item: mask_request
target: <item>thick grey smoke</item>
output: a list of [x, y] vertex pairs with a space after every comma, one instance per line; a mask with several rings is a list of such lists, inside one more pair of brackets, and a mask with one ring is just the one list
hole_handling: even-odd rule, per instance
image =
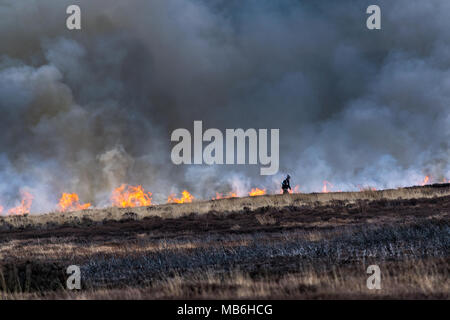
[[[450, 2], [446, 0], [327, 1], [313, 0], [207, 0], [135, 0], [121, 1], [99, 0], [40, 0], [30, 1], [0, 0], [0, 194], [0, 205], [14, 206], [21, 188], [35, 194], [33, 212], [52, 210], [62, 192], [77, 192], [83, 200], [104, 206], [112, 189], [123, 183], [140, 184], [153, 193], [156, 201], [164, 201], [169, 193], [187, 189], [199, 198], [210, 198], [216, 192], [241, 191], [256, 187], [277, 188], [283, 174], [289, 173], [301, 191], [320, 191], [323, 180], [331, 181], [336, 191], [356, 189], [358, 185], [381, 188], [417, 184], [428, 174], [436, 181], [450, 177]], [[260, 177], [259, 166], [174, 166], [170, 160], [170, 133], [177, 128], [192, 128], [194, 120], [202, 120], [205, 128], [280, 128], [280, 174], [272, 177]], [[82, 9], [82, 31], [68, 31], [65, 26], [66, 7], [77, 3]], [[366, 28], [366, 7], [376, 3], [382, 8], [382, 31], [371, 31]]]

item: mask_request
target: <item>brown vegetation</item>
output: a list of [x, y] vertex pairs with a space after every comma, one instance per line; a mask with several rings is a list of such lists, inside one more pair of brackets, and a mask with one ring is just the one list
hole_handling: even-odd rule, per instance
[[[345, 193], [277, 195], [126, 209], [113, 208], [95, 211], [37, 216], [1, 218], [0, 227], [0, 297], [9, 299], [32, 298], [104, 299], [217, 298], [285, 298], [296, 299], [319, 298], [449, 298], [450, 192], [450, 185], [429, 186], [394, 190]], [[71, 264], [79, 265], [82, 272], [82, 291], [65, 290], [66, 268]], [[369, 290], [366, 286], [366, 267], [371, 264], [379, 265], [382, 272], [382, 290]]]

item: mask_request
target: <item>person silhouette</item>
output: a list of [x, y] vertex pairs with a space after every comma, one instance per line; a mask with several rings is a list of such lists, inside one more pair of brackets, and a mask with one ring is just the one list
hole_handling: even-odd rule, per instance
[[290, 192], [287, 190], [291, 190], [290, 181], [290, 175], [287, 175], [286, 179], [284, 181], [283, 179], [282, 186], [283, 194], [287, 194]]

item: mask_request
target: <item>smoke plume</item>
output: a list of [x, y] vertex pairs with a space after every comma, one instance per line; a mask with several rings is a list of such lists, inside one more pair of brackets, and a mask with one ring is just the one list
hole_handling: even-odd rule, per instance
[[[77, 192], [83, 201], [106, 206], [111, 190], [123, 183], [140, 184], [153, 193], [155, 202], [165, 202], [168, 194], [187, 189], [198, 198], [210, 198], [217, 192], [238, 191], [242, 193], [256, 186], [275, 191], [287, 172], [303, 192], [320, 191], [323, 180], [331, 181], [337, 190], [354, 190], [358, 185], [382, 188], [419, 184], [427, 174], [437, 181], [450, 177], [450, 2], [446, 0], [325, 1], [317, 0], [166, 0], [162, 1], [56, 0], [23, 1], [0, 0], [0, 204], [11, 207], [20, 200], [20, 190], [34, 194], [33, 212], [53, 211], [61, 192]], [[259, 166], [174, 166], [170, 159], [170, 133], [179, 127], [192, 130], [193, 120], [202, 120], [205, 128], [280, 128], [280, 173], [267, 178], [259, 175]], [[82, 12], [82, 30], [70, 31], [66, 28], [66, 7], [73, 4], [80, 5]], [[382, 30], [366, 29], [366, 7], [377, 3], [382, 9]]]

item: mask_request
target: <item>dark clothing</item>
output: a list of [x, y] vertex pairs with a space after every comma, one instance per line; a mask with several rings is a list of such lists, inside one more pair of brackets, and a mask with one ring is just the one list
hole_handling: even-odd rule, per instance
[[288, 189], [291, 190], [290, 182], [289, 179], [285, 179], [282, 183], [282, 187], [283, 193], [284, 194], [288, 193]]

